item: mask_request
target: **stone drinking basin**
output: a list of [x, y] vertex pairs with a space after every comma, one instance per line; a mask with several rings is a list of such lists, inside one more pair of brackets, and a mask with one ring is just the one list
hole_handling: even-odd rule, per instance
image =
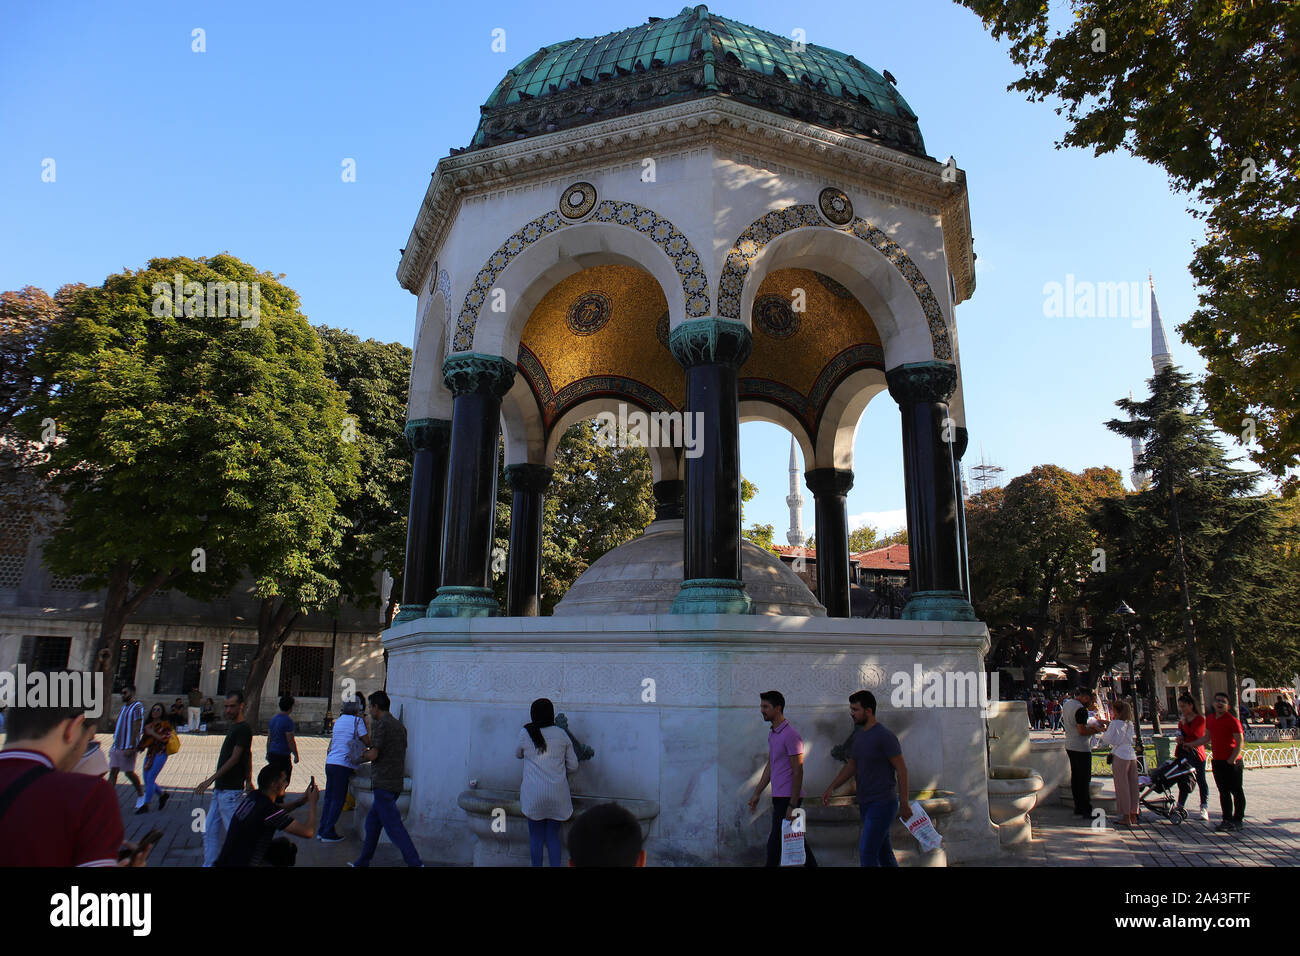
[[[808, 826], [807, 839], [820, 865], [860, 867], [858, 845], [861, 829], [861, 819], [854, 793], [835, 795], [828, 806], [822, 806], [819, 796], [805, 798], [806, 817]], [[947, 858], [942, 845], [935, 851], [925, 852], [899, 819], [895, 819], [890, 831], [890, 843], [900, 866], [943, 867], [947, 865]], [[942, 836], [945, 818], [956, 811], [960, 799], [954, 791], [928, 789], [912, 792], [910, 799], [920, 802]]]
[[[471, 789], [460, 792], [456, 803], [467, 813], [470, 832], [474, 835], [473, 862], [475, 866], [527, 866], [531, 864], [527, 823], [520, 806], [519, 790]], [[567, 836], [572, 821], [584, 811], [599, 804], [615, 802], [631, 812], [641, 826], [643, 840], [648, 838], [651, 822], [659, 815], [660, 805], [654, 801], [578, 794], [572, 794], [574, 815], [562, 825], [562, 841], [565, 845], [564, 858], [567, 862]]]
[[1043, 789], [1044, 783], [1042, 777], [1031, 768], [995, 765], [990, 767], [987, 784], [990, 818], [999, 828], [999, 842], [1004, 847], [1027, 843], [1033, 837], [1028, 815], [1036, 805], [1039, 791]]

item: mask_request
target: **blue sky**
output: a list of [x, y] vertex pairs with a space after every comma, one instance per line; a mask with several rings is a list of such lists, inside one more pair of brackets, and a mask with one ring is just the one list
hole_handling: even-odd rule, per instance
[[[9, 5], [0, 16], [0, 288], [90, 283], [156, 256], [232, 253], [270, 272], [284, 273], [311, 321], [412, 344], [415, 300], [394, 279], [397, 262], [437, 159], [470, 142], [482, 103], [507, 69], [543, 45], [675, 15], [681, 6], [577, 1], [563, 4], [227, 3], [85, 3]], [[788, 36], [794, 30], [891, 73], [918, 117], [929, 154], [941, 160], [952, 154], [967, 174], [977, 262], [977, 293], [957, 310], [972, 464], [982, 452], [1011, 478], [1039, 464], [1132, 466], [1127, 443], [1103, 428], [1118, 396], [1143, 393], [1150, 369], [1149, 330], [1126, 318], [1045, 317], [1044, 285], [1068, 281], [1144, 283], [1152, 271], [1175, 362], [1199, 375], [1204, 364], [1173, 330], [1197, 305], [1187, 266], [1201, 230], [1162, 172], [1130, 157], [1053, 149], [1066, 127], [1051, 108], [1005, 90], [1018, 73], [972, 14], [948, 0], [806, 4], [752, 0], [712, 5], [713, 12]], [[865, 412], [855, 443], [856, 481], [847, 503], [855, 524], [901, 525], [904, 500], [897, 407], [883, 394]], [[742, 468], [761, 493], [746, 508], [746, 521], [772, 522], [785, 540], [788, 434], [756, 422], [742, 427]], [[356, 183], [343, 183], [342, 159], [356, 159]], [[206, 53], [191, 52], [193, 29], [206, 31]], [[493, 29], [506, 30], [506, 52], [491, 52]], [[54, 158], [56, 182], [42, 182], [42, 163]], [[812, 527], [811, 494], [805, 491], [804, 527]]]

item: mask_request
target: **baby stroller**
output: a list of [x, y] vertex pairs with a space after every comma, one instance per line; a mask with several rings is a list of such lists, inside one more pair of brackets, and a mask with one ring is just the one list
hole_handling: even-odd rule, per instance
[[1169, 820], [1171, 824], [1178, 825], [1185, 821], [1188, 815], [1185, 809], [1178, 807], [1176, 793], [1182, 780], [1188, 785], [1195, 785], [1197, 771], [1187, 758], [1180, 753], [1154, 769], [1148, 778], [1139, 777], [1139, 801], [1142, 806]]

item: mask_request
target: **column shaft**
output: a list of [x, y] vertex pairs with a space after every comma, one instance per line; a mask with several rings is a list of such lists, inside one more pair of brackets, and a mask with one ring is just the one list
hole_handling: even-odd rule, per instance
[[447, 421], [426, 419], [409, 422], [406, 428], [406, 438], [414, 454], [412, 471], [402, 603], [394, 624], [425, 616], [429, 602], [434, 598], [440, 581], [440, 555], [447, 458], [449, 447], [451, 423]]
[[428, 612], [430, 616], [487, 616], [501, 613], [492, 592], [491, 569], [501, 398], [513, 382], [515, 366], [500, 357], [458, 352], [444, 362], [444, 380], [454, 397], [441, 555], [441, 584]]
[[846, 496], [853, 483], [852, 471], [827, 468], [810, 470], [805, 477], [806, 485], [814, 492], [815, 509], [816, 563], [819, 597], [829, 617], [851, 617], [849, 553]]
[[506, 612], [508, 616], [540, 616], [540, 574], [545, 491], [553, 475], [553, 470], [537, 464], [516, 464], [506, 467], [506, 478], [513, 492], [510, 531]]

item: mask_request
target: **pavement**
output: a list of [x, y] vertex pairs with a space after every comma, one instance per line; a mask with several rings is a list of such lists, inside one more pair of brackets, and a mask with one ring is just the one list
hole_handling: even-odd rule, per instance
[[[1014, 852], [1004, 853], [998, 866], [1300, 866], [1300, 768], [1272, 768], [1245, 772], [1246, 829], [1224, 835], [1212, 832], [1220, 820], [1216, 789], [1210, 785], [1210, 822], [1202, 822], [1196, 814], [1177, 827], [1145, 810], [1136, 830], [1093, 827], [1073, 816], [1070, 807], [1052, 799], [1031, 813], [1033, 839]], [[192, 788], [215, 769], [222, 739], [219, 735], [183, 734], [181, 751], [169, 758], [158, 780], [172, 795], [165, 810], [135, 815], [135, 790], [119, 775], [117, 790], [128, 839], [137, 839], [158, 825], [165, 835], [151, 855], [150, 866], [199, 866], [202, 862], [202, 835], [198, 811], [208, 807], [211, 791], [198, 798]], [[344, 811], [337, 828], [345, 842], [329, 845], [297, 838], [299, 866], [342, 866], [359, 854], [354, 811]], [[327, 738], [298, 736], [301, 762], [295, 766], [288, 799], [299, 796], [312, 774], [323, 788]], [[386, 839], [381, 841], [373, 866], [402, 866], [400, 854]], [[1113, 807], [1113, 792], [1108, 778], [1098, 805]], [[265, 753], [265, 737], [254, 739], [254, 754]], [[296, 811], [296, 819], [307, 820], [307, 809]], [[1189, 803], [1195, 809], [1198, 795], [1194, 792]], [[107, 747], [110, 738], [101, 736], [101, 742]]]
[[[119, 773], [116, 789], [128, 840], [138, 840], [156, 826], [165, 833], [150, 855], [149, 866], [201, 866], [203, 861], [203, 822], [211, 799], [212, 789], [197, 797], [193, 788], [216, 769], [223, 735], [198, 733], [181, 735], [182, 750], [169, 757], [156, 782], [171, 795], [164, 810], [158, 811], [156, 799], [146, 814], [135, 814], [137, 795], [132, 785]], [[298, 847], [297, 866], [343, 866], [360, 855], [361, 841], [355, 837], [355, 811], [345, 810], [336, 825], [337, 832], [346, 839], [342, 843], [332, 844], [290, 837]], [[326, 779], [324, 769], [329, 738], [297, 735], [300, 762], [294, 766], [287, 801], [300, 797], [313, 774], [323, 794]], [[382, 836], [371, 866], [404, 866], [399, 852]], [[253, 755], [265, 755], [266, 737], [256, 736], [253, 742]], [[305, 806], [294, 813], [294, 818], [306, 823], [310, 813]], [[97, 737], [104, 748], [111, 746], [111, 734]], [[143, 756], [137, 762], [137, 773], [142, 776]], [[256, 762], [253, 776], [262, 763]]]

